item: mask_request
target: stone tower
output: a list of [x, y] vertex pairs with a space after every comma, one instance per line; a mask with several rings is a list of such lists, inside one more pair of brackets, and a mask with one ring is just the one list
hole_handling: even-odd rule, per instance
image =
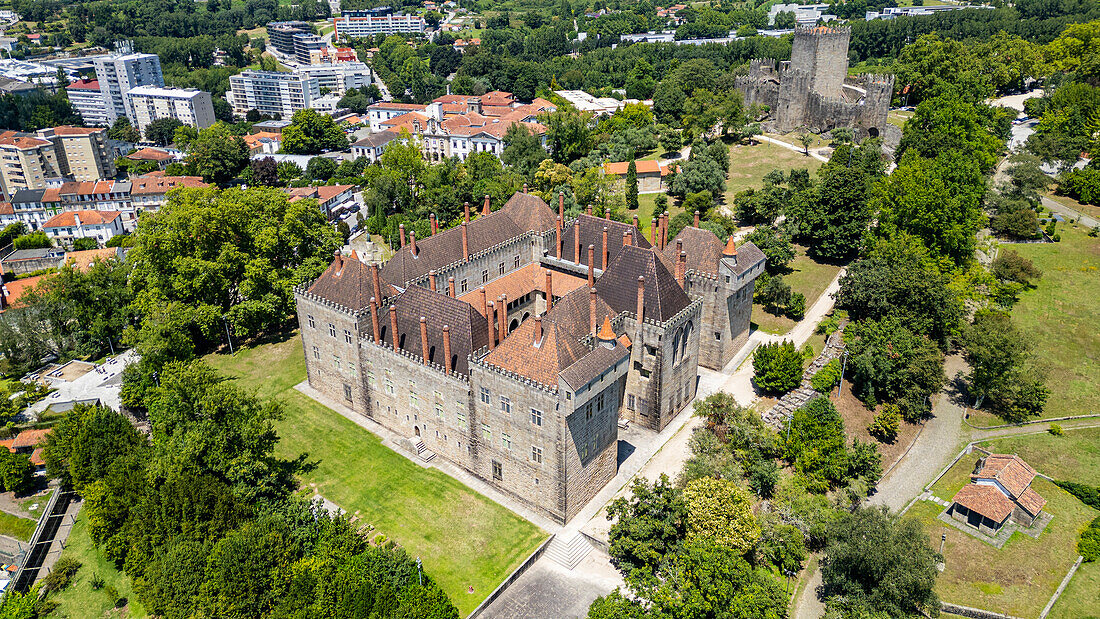
[[776, 113], [779, 129], [784, 132], [790, 131], [804, 124], [810, 108], [810, 99], [814, 94], [823, 99], [838, 99], [842, 96], [848, 65], [847, 56], [850, 33], [848, 28], [816, 27], [796, 27], [792, 48], [791, 59], [781, 79]]

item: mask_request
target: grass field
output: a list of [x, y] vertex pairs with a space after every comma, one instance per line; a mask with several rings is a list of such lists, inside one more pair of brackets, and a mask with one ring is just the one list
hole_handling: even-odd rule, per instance
[[727, 207], [733, 208], [735, 194], [750, 188], [758, 189], [763, 186], [762, 177], [775, 168], [788, 172], [793, 169], [804, 168], [813, 173], [821, 166], [821, 162], [805, 155], [768, 142], [761, 142], [750, 146], [735, 145], [730, 147], [730, 166], [724, 198]]
[[1049, 370], [1047, 385], [1052, 390], [1042, 417], [1056, 417], [1100, 412], [1100, 328], [1100, 239], [1089, 237], [1083, 227], [1060, 226], [1061, 243], [1012, 245], [1014, 250], [1033, 261], [1044, 275], [1035, 289], [1022, 294], [1011, 314], [1020, 328], [1032, 338], [1038, 358]]
[[[1032, 487], [1049, 501], [1044, 509], [1055, 517], [1037, 539], [1016, 532], [1000, 550], [935, 519], [944, 508], [929, 501], [919, 501], [907, 513], [907, 517], [917, 517], [924, 526], [933, 545], [938, 548], [941, 535], [946, 533], [945, 560], [946, 567], [937, 580], [936, 589], [941, 598], [947, 601], [1023, 617], [1037, 617], [1076, 559], [1076, 541], [1079, 531], [1098, 513], [1050, 482], [1037, 477]], [[976, 456], [962, 459], [934, 489], [936, 495], [949, 500], [951, 495], [944, 497], [943, 492], [955, 488], [960, 477], [970, 471]], [[1099, 613], [1100, 609], [1085, 596], [1065, 601], [1071, 612], [1086, 611], [1074, 616]]]
[[[628, 215], [632, 217], [637, 213], [639, 220], [639, 226], [646, 239], [652, 241], [650, 237], [650, 229], [652, 219], [655, 215], [654, 211], [656, 196], [663, 195], [658, 193], [646, 193], [644, 194], [639, 194], [639, 207], [637, 211], [629, 210], [625, 211]], [[668, 208], [671, 218], [683, 211], [683, 208], [677, 205], [674, 200], [670, 198]]]
[[[282, 456], [295, 456], [303, 451], [319, 462], [317, 469], [303, 476], [304, 483], [405, 548], [413, 556], [421, 557], [426, 568], [465, 616], [501, 582], [547, 536], [535, 526], [436, 469], [424, 469], [383, 445], [378, 437], [293, 389], [294, 385], [305, 379], [305, 363], [297, 333], [285, 340], [238, 351], [235, 355], [209, 355], [207, 361], [260, 395], [279, 398], [286, 406], [286, 419], [276, 425], [281, 438], [278, 450]], [[475, 593], [466, 593], [471, 585]]]
[[[125, 574], [116, 570], [113, 563], [94, 547], [87, 530], [87, 520], [79, 516], [67, 541], [63, 555], [77, 559], [82, 565], [68, 588], [50, 597], [60, 604], [50, 617], [83, 617], [147, 617], [146, 612], [133, 593], [130, 580]], [[130, 601], [123, 611], [113, 608], [114, 604], [102, 589], [94, 590], [91, 585], [92, 575], [98, 575], [106, 584], [115, 588], [120, 596]]]
[[1055, 479], [1077, 481], [1094, 484], [1100, 483], [1100, 428], [1086, 428], [1082, 429], [1066, 429], [1064, 436], [1056, 436], [1046, 433], [1004, 438], [981, 443], [982, 447], [1002, 453], [1017, 454], [1038, 471]]
[[37, 524], [36, 520], [21, 517], [5, 512], [0, 511], [0, 534], [9, 537], [22, 541], [28, 542], [33, 534]]
[[[792, 293], [801, 293], [805, 296], [807, 311], [814, 304], [839, 271], [841, 267], [816, 261], [806, 254], [806, 246], [795, 245], [796, 256], [789, 265], [790, 272], [783, 274], [784, 281], [791, 287]], [[780, 334], [788, 332], [797, 322], [784, 316], [777, 316], [766, 312], [760, 304], [753, 304], [751, 320], [759, 329], [769, 333]]]

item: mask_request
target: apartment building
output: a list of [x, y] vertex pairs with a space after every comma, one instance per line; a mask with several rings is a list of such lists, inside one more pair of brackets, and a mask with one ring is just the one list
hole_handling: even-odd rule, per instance
[[137, 216], [144, 211], [156, 211], [167, 201], [167, 192], [179, 187], [195, 188], [208, 186], [200, 177], [190, 176], [170, 176], [158, 172], [132, 178], [131, 198], [133, 206]]
[[108, 126], [105, 100], [98, 80], [90, 79], [81, 79], [71, 83], [66, 89], [67, 95], [70, 102], [83, 119], [85, 124], [91, 126]]
[[318, 52], [327, 48], [327, 44], [320, 36], [310, 33], [298, 33], [293, 36], [293, 55], [298, 62], [304, 64], [310, 64], [311, 60], [311, 52]]
[[59, 171], [62, 176], [77, 181], [95, 181], [116, 176], [116, 167], [109, 147], [106, 128], [93, 128], [65, 126], [39, 130], [38, 137], [51, 141], [54, 145], [54, 149]]
[[345, 62], [337, 64], [322, 64], [298, 67], [294, 73], [318, 79], [318, 88], [330, 94], [335, 94], [341, 97], [350, 89], [357, 89], [370, 86], [373, 80], [372, 70], [363, 62]]
[[133, 119], [127, 94], [131, 89], [142, 86], [164, 87], [164, 82], [159, 57], [153, 54], [129, 53], [130, 46], [120, 45], [121, 53], [95, 58], [94, 63], [97, 78], [104, 101], [107, 125], [112, 124], [119, 117], [124, 116]]
[[333, 18], [336, 39], [359, 38], [380, 34], [415, 33], [421, 33], [425, 31], [426, 24], [423, 18], [418, 15], [396, 14], [381, 14], [376, 10], [361, 10], [357, 11], [345, 11], [338, 17]]
[[167, 88], [148, 86], [141, 86], [130, 89], [127, 95], [129, 102], [129, 107], [132, 111], [131, 121], [140, 132], [144, 133], [146, 127], [157, 119], [172, 118], [185, 124], [202, 129], [215, 123], [215, 117], [210, 93], [194, 89]]
[[55, 215], [62, 212], [62, 207], [59, 187], [52, 188], [22, 189], [15, 191], [10, 200], [11, 213], [0, 215], [0, 224], [5, 225], [18, 221], [23, 223], [29, 230], [37, 230], [47, 221]]
[[291, 55], [295, 54], [293, 37], [298, 34], [312, 34], [312, 30], [311, 26], [308, 22], [300, 21], [289, 21], [285, 22], [272, 22], [267, 24], [267, 31], [271, 45], [278, 51], [284, 54]]
[[295, 111], [310, 107], [313, 100], [320, 97], [319, 79], [305, 74], [247, 70], [230, 78], [231, 90], [226, 94], [236, 116], [243, 116], [250, 110], [254, 109], [263, 114], [289, 119]]
[[0, 133], [0, 182], [5, 197], [10, 196], [21, 189], [29, 189], [44, 188], [48, 179], [56, 179], [61, 175], [53, 142], [27, 134], [8, 130]]

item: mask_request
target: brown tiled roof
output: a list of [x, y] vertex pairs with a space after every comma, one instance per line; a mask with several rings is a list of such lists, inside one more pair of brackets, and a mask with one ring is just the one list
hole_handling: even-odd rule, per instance
[[10, 202], [0, 202], [0, 215], [14, 215], [14, 209]]
[[150, 174], [132, 178], [132, 184], [131, 195], [151, 195], [162, 194], [176, 187], [206, 187], [209, 185], [202, 181], [201, 177], [193, 176], [166, 176], [162, 174]]
[[96, 181], [72, 181], [63, 183], [58, 192], [59, 196], [70, 195], [98, 195], [111, 193], [116, 190], [116, 185], [124, 185], [112, 180], [100, 180]]
[[[545, 292], [545, 269], [535, 262], [493, 280], [481, 287], [485, 289], [487, 300], [493, 300], [505, 293], [512, 300], [534, 291]], [[555, 297], [561, 297], [578, 288], [586, 286], [587, 279], [551, 269], [553, 293]], [[480, 287], [458, 297], [459, 299], [474, 305], [480, 312]], [[441, 291], [445, 289], [446, 282], [439, 281], [437, 285]]]
[[326, 185], [324, 186], [315, 186], [295, 188], [289, 188], [286, 190], [290, 197], [290, 201], [306, 198], [312, 198], [316, 199], [322, 204], [332, 199], [350, 189], [354, 189], [354, 185]]
[[36, 148], [53, 144], [50, 141], [18, 133], [14, 131], [9, 130], [0, 133], [0, 145], [9, 146], [14, 146], [20, 149]]
[[614, 259], [595, 284], [599, 294], [613, 309], [615, 313], [626, 311], [632, 314], [636, 313], [638, 277], [642, 276], [645, 280], [644, 302], [646, 319], [662, 322], [668, 320], [691, 303], [690, 299], [677, 282], [674, 276], [660, 260], [656, 251], [628, 245]]
[[[651, 247], [649, 242], [640, 231], [631, 224], [619, 222], [585, 214], [580, 214], [574, 223], [563, 231], [562, 238], [563, 247], [562, 252], [563, 259], [578, 263], [587, 266], [587, 249], [590, 244], [595, 246], [595, 257], [597, 269], [602, 265], [600, 254], [602, 250], [602, 233], [604, 226], [608, 227], [608, 264], [612, 262], [622, 248], [623, 234], [627, 231], [631, 231], [633, 245], [645, 248]], [[575, 240], [579, 229], [581, 248], [581, 254], [578, 260], [575, 254]]]
[[1021, 495], [1017, 501], [1021, 507], [1033, 516], [1037, 515], [1042, 510], [1047, 501], [1032, 488], [1028, 487]]
[[71, 227], [76, 225], [76, 217], [79, 217], [81, 225], [101, 225], [109, 223], [120, 217], [120, 212], [113, 211], [81, 210], [83, 211], [73, 211], [63, 212], [53, 216], [42, 225], [43, 229], [48, 228]]
[[60, 136], [83, 136], [90, 135], [101, 132], [106, 132], [107, 128], [95, 128], [77, 127], [69, 125], [64, 125], [53, 128], [54, 134]]
[[4, 304], [5, 308], [17, 305], [21, 297], [34, 288], [44, 279], [49, 276], [48, 274], [18, 279], [4, 283], [2, 286], [4, 291]]
[[[658, 161], [652, 160], [635, 160], [636, 173], [640, 174], [645, 173], [657, 173], [663, 176], [667, 175], [667, 168], [661, 168]], [[604, 166], [605, 173], [611, 175], [624, 176], [628, 173], [629, 162], [606, 162]]]
[[[556, 216], [547, 204], [533, 195], [517, 193], [499, 210], [487, 216], [474, 218], [467, 226], [468, 247], [471, 255], [487, 249], [521, 235], [530, 230], [544, 232], [555, 227]], [[413, 256], [411, 244], [397, 250], [393, 257], [384, 264], [382, 271], [385, 279], [397, 285], [403, 285], [409, 281], [425, 275], [430, 271], [465, 259], [463, 252], [461, 226], [457, 226], [417, 241], [418, 254]], [[471, 205], [472, 209], [476, 209], [477, 205]]]
[[984, 463], [980, 471], [971, 475], [971, 479], [989, 479], [998, 481], [1009, 493], [1013, 499], [1019, 498], [1029, 486], [1036, 475], [1036, 471], [1017, 456], [1004, 454], [991, 454], [984, 459]]
[[486, 319], [468, 303], [450, 297], [418, 286], [409, 286], [380, 310], [380, 328], [383, 340], [390, 346], [394, 346], [394, 335], [391, 328], [390, 305], [396, 307], [398, 326], [397, 344], [401, 349], [420, 357], [423, 353], [420, 337], [420, 317], [426, 317], [429, 349], [429, 361], [440, 366], [445, 366], [442, 327], [448, 325], [451, 339], [452, 365], [455, 372], [468, 376], [468, 354], [488, 345], [488, 328]]
[[[369, 307], [370, 298], [374, 295], [369, 266], [360, 261], [353, 249], [349, 255], [335, 259], [310, 287], [309, 292], [337, 304], [355, 311], [361, 310]], [[382, 278], [382, 294], [384, 298], [393, 297], [397, 292]]]
[[138, 160], [166, 161], [174, 158], [173, 154], [161, 149], [147, 147], [136, 151], [125, 156], [129, 159]]
[[75, 269], [86, 272], [97, 260], [104, 261], [119, 257], [120, 252], [119, 248], [101, 248], [89, 250], [73, 251], [65, 253], [64, 262], [67, 264], [71, 263]]
[[29, 458], [29, 459], [33, 466], [39, 467], [45, 465], [44, 456], [43, 458], [44, 449], [41, 447], [36, 447], [33, 451]]
[[412, 104], [407, 104], [396, 102], [378, 102], [368, 106], [368, 109], [389, 110], [416, 111], [422, 111], [426, 109], [426, 105]]
[[71, 83], [66, 89], [81, 90], [89, 90], [100, 91], [100, 86], [98, 80], [90, 79], [83, 79], [83, 78]]
[[666, 266], [672, 265], [673, 270], [677, 257], [677, 240], [682, 240], [683, 249], [686, 253], [686, 269], [698, 271], [714, 275], [718, 275], [718, 265], [723, 256], [724, 243], [710, 230], [687, 226], [666, 247], [663, 252]]
[[994, 486], [982, 484], [967, 484], [953, 497], [953, 502], [990, 519], [997, 523], [1003, 522], [1012, 512], [1014, 508], [1014, 503], [998, 489]]
[[608, 369], [629, 356], [628, 350], [616, 341], [612, 347], [597, 346], [577, 361], [562, 371], [559, 376], [568, 386], [575, 390], [590, 382]]
[[399, 133], [394, 131], [383, 131], [372, 133], [352, 144], [352, 146], [357, 146], [366, 148], [370, 148], [387, 145], [390, 141], [399, 138]]
[[46, 438], [51, 434], [53, 428], [45, 428], [47, 429], [25, 430], [17, 435], [11, 447], [16, 450], [24, 448], [34, 447], [45, 442]]

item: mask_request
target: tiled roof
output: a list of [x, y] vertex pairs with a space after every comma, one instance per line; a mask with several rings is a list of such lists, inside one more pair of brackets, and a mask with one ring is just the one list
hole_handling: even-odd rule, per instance
[[2, 285], [4, 292], [4, 303], [5, 307], [10, 307], [17, 304], [21, 297], [34, 288], [48, 275], [35, 276], [19, 279], [7, 282]]
[[66, 252], [64, 259], [65, 264], [72, 263], [75, 269], [86, 272], [97, 260], [104, 261], [119, 257], [120, 252], [119, 248], [102, 248], [98, 249]]
[[1033, 516], [1037, 515], [1046, 504], [1046, 500], [1032, 488], [1028, 487], [1020, 496], [1017, 503]]
[[561, 379], [574, 390], [579, 388], [593, 380], [605, 371], [629, 356], [628, 350], [616, 341], [612, 347], [597, 346], [577, 361], [565, 369], [560, 374]]
[[137, 176], [132, 181], [131, 195], [151, 195], [162, 194], [176, 187], [188, 187], [192, 188], [209, 186], [198, 176], [166, 176], [162, 174]]
[[79, 90], [100, 91], [100, 86], [98, 80], [88, 79], [81, 79], [71, 83], [66, 89]]
[[14, 131], [9, 130], [0, 133], [0, 146], [13, 146], [20, 149], [24, 149], [37, 148], [43, 146], [52, 145], [50, 141], [34, 137], [24, 134], [20, 134]]
[[[667, 168], [662, 168], [656, 160], [635, 160], [636, 173], [640, 174], [645, 173], [658, 173], [664, 176], [668, 173]], [[628, 173], [629, 162], [606, 162], [604, 166], [605, 173], [611, 175], [624, 176]]]
[[0, 215], [14, 215], [14, 209], [10, 202], [0, 202]]
[[645, 282], [644, 298], [645, 318], [661, 322], [666, 321], [689, 305], [691, 301], [674, 277], [658, 257], [657, 251], [634, 246], [628, 246], [623, 248], [596, 282], [596, 287], [599, 294], [613, 309], [615, 313], [626, 311], [632, 314], [636, 312], [638, 276], [644, 277]]
[[[422, 113], [417, 111], [411, 111], [381, 122], [380, 126], [386, 127], [391, 131], [399, 131], [406, 128], [412, 135], [421, 132], [426, 128], [429, 117]], [[418, 123], [420, 130], [415, 132], [414, 124]]]
[[712, 232], [704, 229], [687, 226], [664, 249], [663, 256], [666, 267], [674, 270], [675, 264], [678, 258], [676, 240], [682, 241], [683, 250], [686, 254], [686, 269], [699, 271], [717, 276], [719, 263], [723, 256], [724, 243]]
[[[334, 260], [310, 287], [309, 292], [335, 303], [355, 311], [369, 307], [370, 298], [374, 296], [372, 279], [369, 266], [360, 261], [353, 249], [348, 256], [342, 256]], [[387, 283], [382, 280], [381, 285], [383, 298], [392, 297], [397, 292]]]
[[372, 148], [386, 145], [391, 141], [399, 137], [399, 132], [387, 131], [372, 133], [352, 144], [353, 147], [357, 146], [367, 148]]
[[64, 183], [58, 190], [59, 195], [88, 195], [107, 194], [131, 189], [128, 181], [99, 180], [97, 181], [72, 181]]
[[[499, 210], [489, 215], [473, 219], [467, 226], [468, 249], [472, 255], [521, 235], [530, 230], [542, 232], [555, 228], [556, 216], [545, 202], [533, 195], [517, 193]], [[463, 251], [461, 226], [456, 226], [432, 236], [417, 240], [418, 255], [413, 256], [411, 244], [397, 250], [393, 257], [381, 268], [385, 279], [398, 285], [428, 274], [428, 272], [465, 259]], [[478, 205], [471, 205], [475, 212]]]
[[13, 443], [12, 448], [17, 450], [23, 448], [34, 447], [45, 442], [46, 438], [52, 433], [52, 428], [45, 428], [47, 429], [24, 430], [17, 435]]
[[[587, 265], [587, 249], [590, 244], [595, 246], [596, 267], [601, 268], [602, 234], [605, 225], [608, 229], [608, 243], [609, 265], [622, 248], [623, 234], [627, 231], [631, 232], [633, 245], [647, 248], [652, 247], [642, 233], [633, 225], [590, 215], [580, 214], [574, 223], [562, 232], [562, 259]], [[578, 260], [576, 256], [575, 239], [579, 231], [582, 252]]]
[[39, 447], [35, 448], [29, 458], [29, 459], [33, 466], [39, 467], [45, 465], [43, 454], [45, 448]]
[[129, 159], [136, 160], [148, 160], [160, 162], [176, 158], [172, 154], [165, 150], [161, 149], [146, 147], [125, 156]]
[[[445, 366], [442, 326], [449, 326], [453, 371], [468, 376], [468, 355], [488, 344], [488, 328], [486, 319], [468, 303], [450, 297], [418, 286], [409, 286], [391, 301], [396, 310], [398, 325], [397, 344], [401, 349], [420, 357], [424, 354], [420, 337], [420, 317], [426, 317], [429, 352], [429, 361], [440, 366]], [[394, 345], [389, 305], [380, 309], [380, 328], [383, 333], [383, 340], [389, 345]]]
[[998, 489], [994, 486], [982, 484], [967, 484], [953, 497], [953, 502], [990, 519], [997, 523], [1003, 522], [1012, 512], [1014, 508], [1014, 503]]
[[281, 141], [282, 137], [281, 133], [261, 131], [256, 133], [242, 136], [242, 138], [250, 149], [253, 148], [263, 140]]
[[83, 211], [72, 211], [59, 213], [48, 220], [41, 227], [48, 228], [71, 227], [76, 225], [76, 218], [79, 217], [81, 225], [101, 225], [109, 223], [120, 217], [120, 212], [113, 211], [81, 210]]
[[396, 102], [378, 102], [369, 106], [367, 110], [392, 110], [415, 111], [422, 111], [426, 109], [426, 105], [411, 104], [407, 104]]
[[998, 481], [1009, 493], [1013, 499], [1019, 498], [1030, 485], [1036, 475], [1036, 471], [1017, 456], [1004, 454], [991, 454], [985, 458], [981, 470], [971, 475], [971, 479], [989, 479]]
[[54, 135], [65, 136], [83, 136], [90, 135], [101, 132], [106, 132], [106, 128], [94, 128], [78, 127], [66, 125], [53, 128]]
[[352, 185], [325, 185], [323, 186], [292, 188], [287, 189], [291, 201], [306, 198], [312, 198], [317, 199], [322, 204], [355, 187]]
[[[531, 263], [494, 280], [482, 286], [485, 290], [487, 300], [495, 300], [505, 293], [510, 301], [534, 291], [545, 292], [545, 270], [536, 263]], [[576, 289], [585, 286], [588, 281], [584, 278], [551, 269], [553, 293], [555, 297], [562, 297]], [[459, 299], [472, 304], [480, 311], [480, 288], [459, 296]], [[446, 289], [446, 282], [436, 282], [441, 291]]]

